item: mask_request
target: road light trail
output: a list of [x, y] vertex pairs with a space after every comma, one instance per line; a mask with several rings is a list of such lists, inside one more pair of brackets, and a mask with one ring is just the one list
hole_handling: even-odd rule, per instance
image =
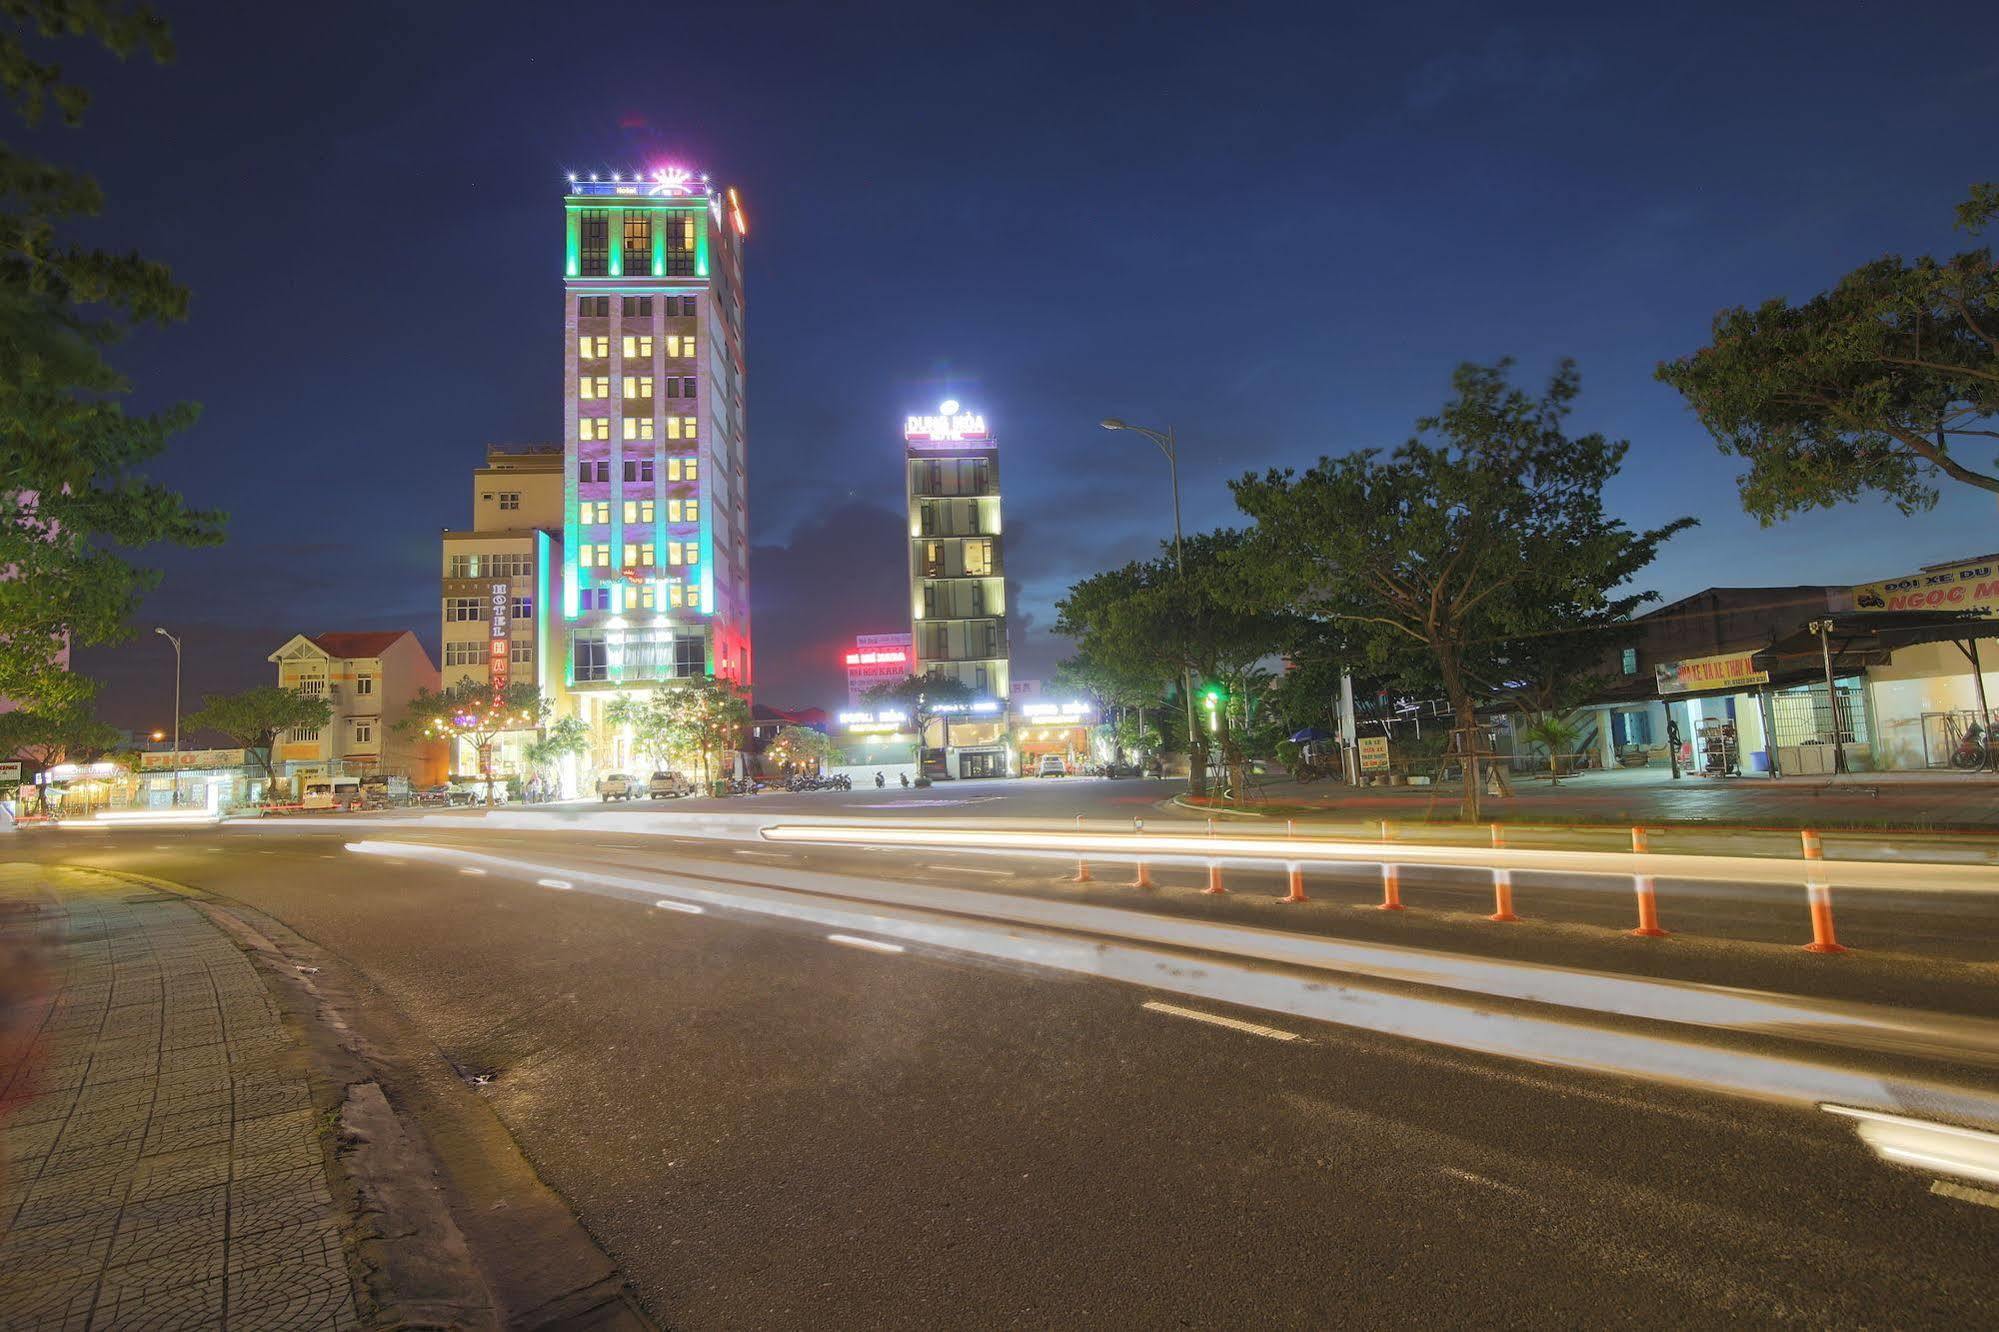
[[[1919, 1112], [1938, 1118], [1999, 1125], [1999, 1094], [1963, 1087], [1505, 1011], [1495, 1006], [1373, 990], [1265, 968], [1211, 954], [1192, 965], [1184, 952], [966, 920], [902, 906], [867, 906], [794, 889], [721, 879], [713, 888], [679, 880], [670, 883], [624, 874], [566, 871], [615, 895], [655, 902], [662, 891], [708, 906], [799, 921], [831, 929], [1094, 977], [1486, 1054], [1804, 1106], [1831, 1104]], [[356, 852], [378, 854], [390, 849], [447, 863], [473, 861], [527, 877], [550, 874], [555, 867], [451, 847], [398, 843], [351, 843]]]

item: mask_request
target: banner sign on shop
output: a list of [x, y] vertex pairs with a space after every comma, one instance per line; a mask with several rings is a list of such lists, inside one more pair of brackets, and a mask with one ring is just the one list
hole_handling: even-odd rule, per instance
[[1765, 684], [1769, 681], [1768, 672], [1754, 668], [1752, 652], [1740, 652], [1656, 664], [1655, 672], [1659, 695], [1667, 696], [1723, 689], [1732, 689]]
[[490, 585], [490, 605], [489, 670], [494, 708], [502, 708], [509, 680], [511, 615], [510, 584], [501, 580]]
[[1373, 736], [1364, 736], [1357, 739], [1360, 770], [1364, 772], [1387, 771], [1390, 765], [1389, 743], [1387, 737]]
[[1854, 586], [1855, 609], [1863, 611], [1964, 611], [1990, 618], [1999, 617], [1999, 563], [1989, 559], [1939, 567], [1898, 578]]

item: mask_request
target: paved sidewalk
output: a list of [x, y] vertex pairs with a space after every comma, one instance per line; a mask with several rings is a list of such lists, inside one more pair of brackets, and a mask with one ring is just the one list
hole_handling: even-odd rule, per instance
[[31, 933], [46, 937], [44, 992], [11, 1015], [19, 1043], [0, 1046], [0, 1328], [352, 1328], [359, 1323], [307, 1080], [303, 1046], [282, 1025], [278, 1006], [244, 953], [186, 900], [77, 867], [0, 864], [0, 908], [37, 903], [33, 916], [12, 909], [0, 915], [0, 959]]

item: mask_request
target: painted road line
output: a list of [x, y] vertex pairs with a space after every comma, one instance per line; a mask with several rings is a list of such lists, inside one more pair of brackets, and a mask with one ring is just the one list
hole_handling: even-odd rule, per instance
[[459, 871], [460, 875], [477, 876], [482, 877], [486, 875], [487, 871], [481, 868], [475, 867], [462, 867]]
[[857, 936], [840, 933], [831, 933], [826, 936], [828, 940], [846, 946], [883, 953], [898, 954], [907, 951], [903, 945]]
[[919, 868], [932, 871], [950, 873], [965, 873], [995, 877], [1015, 877], [1016, 871], [986, 869], [975, 867], [948, 865], [924, 865]]
[[1823, 1104], [1821, 1110], [1855, 1120], [1857, 1134], [1880, 1159], [1983, 1184], [1999, 1184], [1999, 1134], [1838, 1104]]
[[1194, 1020], [1272, 1039], [1284, 1041], [1294, 1041], [1303, 1039], [1297, 1034], [1225, 1016], [1181, 1007], [1156, 1001], [1147, 1001], [1141, 1006], [1150, 1011]]
[[1439, 1167], [1440, 1173], [1458, 1180], [1521, 1196], [1530, 1196], [1527, 1190], [1474, 1173], [1451, 1167]]
[[537, 879], [537, 885], [558, 890], [571, 890], [575, 886], [569, 881], [561, 879], [544, 877]]
[[1934, 1195], [1999, 1209], [1999, 1194], [1987, 1190], [1963, 1186], [1941, 1180], [1932, 1182], [1929, 1192]]
[[667, 899], [661, 899], [654, 902], [654, 907], [690, 914], [705, 914], [705, 909], [699, 905]]

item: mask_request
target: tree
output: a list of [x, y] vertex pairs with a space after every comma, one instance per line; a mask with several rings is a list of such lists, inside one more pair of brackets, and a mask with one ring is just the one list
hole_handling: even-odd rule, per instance
[[[1058, 695], [1095, 700], [1104, 716], [1103, 725], [1120, 762], [1129, 748], [1140, 752], [1141, 762], [1145, 752], [1158, 749], [1158, 729], [1146, 727], [1145, 714], [1151, 709], [1156, 715], [1164, 710], [1163, 696], [1172, 680], [1155, 665], [1143, 662], [1110, 663], [1081, 650], [1058, 664], [1051, 686]], [[1152, 739], [1148, 746], [1135, 743], [1148, 736]]]
[[651, 705], [669, 747], [693, 753], [700, 763], [703, 789], [707, 788], [722, 755], [738, 749], [751, 716], [748, 700], [731, 681], [716, 677], [702, 676], [657, 686]]
[[835, 746], [831, 738], [824, 733], [809, 727], [797, 726], [784, 726], [767, 744], [764, 751], [766, 757], [783, 769], [812, 767], [815, 771], [835, 753]]
[[543, 730], [542, 734], [523, 747], [523, 759], [535, 773], [552, 783], [554, 771], [565, 757], [579, 757], [588, 752], [590, 740], [589, 727], [579, 716], [563, 716]]
[[[1714, 320], [1711, 343], [1689, 357], [1660, 365], [1656, 377], [1681, 391], [1724, 452], [1748, 460], [1741, 484], [1743, 507], [1766, 525], [1779, 518], [1878, 492], [1906, 514], [1935, 505], [1939, 477], [1999, 493], [1999, 275], [1988, 247], [1945, 258], [1886, 256], [1853, 270], [1832, 289], [1796, 306], [1775, 298], [1756, 308], [1725, 309]], [[1999, 185], [1984, 184], [1958, 210], [1959, 226], [1975, 235], [1999, 210]]]
[[[1242, 532], [1223, 530], [1189, 537], [1183, 542], [1184, 574], [1170, 554], [1102, 573], [1075, 583], [1057, 606], [1056, 632], [1076, 640], [1080, 654], [1106, 670], [1129, 678], [1177, 681], [1187, 672], [1208, 680], [1229, 678], [1281, 648], [1297, 626], [1290, 614], [1253, 604], [1235, 562], [1247, 539]], [[1198, 723], [1188, 740], [1190, 795], [1203, 795], [1211, 742], [1219, 742], [1225, 759], [1240, 768], [1240, 754], [1225, 711], [1212, 728]], [[1242, 789], [1238, 771], [1235, 790]]]
[[1542, 627], [1548, 605], [1597, 614], [1613, 602], [1613, 591], [1650, 562], [1662, 542], [1694, 521], [1683, 518], [1647, 532], [1636, 532], [1604, 512], [1601, 488], [1620, 466], [1629, 444], [1594, 434], [1571, 438], [1563, 429], [1580, 387], [1574, 364], [1564, 361], [1539, 399], [1509, 386], [1505, 361], [1493, 366], [1462, 365], [1453, 377], [1455, 393], [1438, 415], [1418, 421], [1419, 433], [1384, 458], [1376, 449], [1322, 460], [1300, 477], [1289, 470], [1247, 475], [1231, 484], [1238, 504], [1258, 525], [1241, 562], [1265, 601], [1341, 624], [1369, 667], [1391, 673], [1408, 669], [1412, 648], [1430, 657], [1456, 717], [1467, 768], [1462, 813], [1470, 822], [1479, 819], [1476, 699], [1505, 677], [1505, 663], [1519, 652], [1519, 633]]
[[270, 786], [277, 783], [273, 754], [277, 733], [296, 728], [318, 729], [332, 720], [332, 708], [328, 700], [273, 686], [263, 686], [228, 695], [204, 694], [202, 707], [183, 719], [187, 731], [215, 730], [246, 750], [259, 753]]
[[488, 806], [493, 804], [492, 748], [500, 733], [539, 727], [548, 708], [535, 685], [523, 682], [510, 683], [498, 697], [489, 685], [468, 679], [435, 693], [423, 688], [410, 700], [403, 718], [394, 725], [398, 733], [413, 738], [471, 742], [477, 753]]
[[[84, 704], [49, 711], [15, 710], [0, 714], [0, 754], [25, 758], [44, 771], [61, 762], [91, 762], [115, 746], [123, 736], [119, 730], [96, 719]], [[47, 786], [38, 787], [43, 809], [47, 808]]]
[[[144, 478], [134, 469], [161, 452], [169, 435], [194, 421], [196, 408], [183, 404], [146, 416], [127, 415], [121, 402], [132, 386], [104, 359], [104, 350], [136, 326], [184, 319], [188, 297], [161, 264], [85, 246], [65, 234], [73, 223], [101, 213], [103, 193], [90, 177], [30, 158], [0, 143], [0, 570], [0, 696], [59, 713], [81, 704], [92, 685], [62, 668], [66, 645], [110, 643], [128, 635], [127, 621], [159, 573], [137, 568], [109, 547], [137, 548], [160, 542], [202, 546], [221, 540], [221, 515], [190, 508], [178, 494]], [[0, 9], [0, 88], [25, 126], [36, 128], [51, 105], [68, 127], [79, 125], [89, 96], [30, 46], [33, 40], [80, 36], [122, 57], [138, 50], [164, 62], [172, 52], [166, 26], [146, 9], [99, 0], [15, 0]]]
[[1550, 757], [1552, 784], [1559, 785], [1563, 759], [1576, 739], [1576, 729], [1564, 718], [1551, 712], [1536, 716], [1523, 731], [1525, 737], [1545, 747]]
[[[923, 758], [928, 720], [937, 715], [940, 706], [967, 705], [976, 698], [973, 688], [955, 677], [932, 671], [923, 675], [910, 675], [896, 681], [887, 681], [871, 687], [862, 694], [864, 700], [876, 705], [888, 704], [897, 707], [910, 718], [917, 737], [918, 773], [925, 774]], [[948, 741], [948, 721], [945, 735]]]

